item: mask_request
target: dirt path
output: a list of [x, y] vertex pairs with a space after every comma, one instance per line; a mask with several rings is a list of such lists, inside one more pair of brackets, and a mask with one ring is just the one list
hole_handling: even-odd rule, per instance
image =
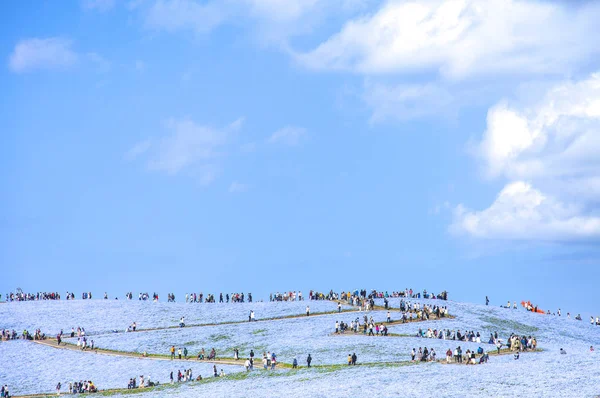
[[[251, 322], [255, 323], [293, 319], [301, 319], [338, 314], [337, 310], [333, 311], [311, 313], [309, 317], [304, 314], [296, 314], [274, 317], [257, 319]], [[194, 324], [187, 324], [182, 328], [210, 327], [213, 326], [232, 325], [249, 323], [249, 321], [245, 320], [243, 321], [229, 321], [212, 323]], [[169, 326], [150, 328], [137, 328], [135, 333], [155, 331], [163, 330], [180, 329], [180, 325]], [[97, 336], [109, 334], [123, 334], [128, 332], [122, 331], [114, 331], [109, 333], [109, 332], [93, 334], [93, 333], [86, 336]], [[340, 313], [349, 313], [358, 312], [356, 309], [343, 309]]]
[[[218, 358], [214, 360], [198, 360], [193, 357], [188, 357], [188, 359], [171, 359], [169, 355], [149, 354], [146, 356], [133, 352], [128, 352], [120, 351], [98, 348], [82, 350], [74, 344], [62, 342], [59, 346], [56, 339], [47, 339], [45, 340], [34, 340], [31, 342], [38, 344], [54, 348], [87, 353], [91, 353], [119, 357], [124, 357], [141, 359], [166, 361], [189, 362], [224, 364], [239, 366], [244, 366], [245, 361], [241, 359], [237, 361], [232, 359]], [[278, 363], [282, 367], [286, 367], [287, 364]]]

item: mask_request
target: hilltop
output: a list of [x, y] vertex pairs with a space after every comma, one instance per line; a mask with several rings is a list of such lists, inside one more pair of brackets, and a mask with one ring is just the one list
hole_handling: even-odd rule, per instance
[[[62, 329], [66, 335], [79, 326], [85, 328], [88, 341], [93, 340], [99, 352], [81, 351], [76, 348], [77, 338], [66, 338], [69, 349], [56, 349], [56, 341], [46, 340], [43, 344], [22, 340], [0, 342], [0, 384], [8, 384], [13, 395], [52, 393], [57, 383], [62, 382], [64, 391], [70, 380], [92, 380], [107, 395], [122, 397], [129, 378], [144, 375], [163, 384], [169, 383], [169, 372], [191, 368], [194, 375], [202, 375], [204, 380], [141, 390], [139, 397], [184, 396], [289, 396], [347, 396], [359, 390], [361, 394], [385, 396], [568, 396], [594, 396], [600, 394], [600, 352], [590, 352], [590, 346], [600, 347], [600, 327], [582, 321], [512, 309], [448, 301], [422, 299], [409, 301], [423, 304], [447, 306], [451, 318], [432, 319], [428, 321], [389, 324], [389, 336], [366, 336], [361, 333], [334, 334], [336, 321], [351, 322], [366, 315], [378, 323], [385, 323], [387, 312], [381, 307], [384, 301], [377, 299], [377, 309], [365, 313], [345, 304], [339, 314], [336, 302], [328, 301], [245, 303], [165, 303], [101, 300], [50, 301], [9, 303], [0, 307], [0, 329], [35, 330], [54, 336]], [[539, 351], [523, 353], [517, 361], [511, 355], [490, 356], [489, 363], [473, 366], [447, 365], [440, 362], [411, 362], [410, 350], [425, 346], [436, 351], [438, 359], [444, 359], [446, 350], [460, 345], [464, 351], [482, 347], [486, 352], [495, 353], [496, 347], [488, 342], [489, 335], [497, 332], [505, 342], [511, 333], [536, 337]], [[415, 337], [419, 329], [472, 331], [481, 333], [481, 343]], [[208, 353], [213, 347], [218, 355], [214, 363], [189, 359], [169, 361], [169, 347], [186, 348], [193, 359], [203, 347]], [[260, 362], [263, 351], [275, 352], [279, 363], [273, 371], [264, 371]], [[255, 370], [247, 373], [242, 364], [252, 348], [256, 354]], [[400, 320], [399, 299], [389, 299], [392, 321]], [[359, 366], [349, 367], [346, 363], [348, 354], [356, 353]], [[213, 364], [224, 371], [226, 377], [212, 378]], [[139, 331], [126, 333], [127, 326], [135, 321]], [[248, 322], [248, 312], [255, 311], [257, 322]], [[308, 370], [305, 359], [310, 352], [313, 366]], [[239, 349], [240, 361], [233, 360], [233, 348]], [[300, 369], [290, 369], [294, 358], [298, 360]], [[177, 327], [181, 317], [185, 317], [186, 328]], [[306, 305], [310, 306], [311, 316], [305, 316]], [[559, 348], [565, 348], [567, 355], [560, 355]]]

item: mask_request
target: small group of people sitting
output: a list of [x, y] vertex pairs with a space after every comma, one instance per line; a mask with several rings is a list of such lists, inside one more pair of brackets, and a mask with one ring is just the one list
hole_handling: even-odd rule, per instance
[[205, 352], [204, 348], [202, 348], [197, 357], [198, 360], [206, 360], [204, 359], [210, 360], [214, 360], [216, 357], [216, 353], [215, 348], [212, 348], [208, 356], [209, 357], [205, 357]]

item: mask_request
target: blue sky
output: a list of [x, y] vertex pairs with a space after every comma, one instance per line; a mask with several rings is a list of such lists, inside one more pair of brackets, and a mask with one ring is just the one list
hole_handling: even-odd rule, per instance
[[549, 309], [597, 314], [600, 309], [592, 292], [598, 283], [600, 259], [600, 85], [598, 45], [600, 6], [592, 2], [529, 1], [449, 1], [287, 0], [199, 1], [185, 0], [88, 0], [67, 2], [33, 1], [1, 3], [0, 66], [2, 144], [0, 148], [0, 228], [1, 294], [14, 289], [107, 292], [113, 296], [129, 291], [187, 292], [252, 291], [258, 299], [275, 290], [360, 288], [448, 290], [455, 299], [480, 302], [488, 294], [494, 304], [526, 299]]

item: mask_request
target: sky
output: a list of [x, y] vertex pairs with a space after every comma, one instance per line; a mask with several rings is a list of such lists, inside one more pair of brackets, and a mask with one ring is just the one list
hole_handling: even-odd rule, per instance
[[256, 299], [267, 299], [269, 292], [292, 290], [406, 289], [448, 290], [451, 299], [481, 303], [488, 294], [493, 306], [528, 299], [545, 309], [600, 314], [599, 302], [594, 293], [600, 274], [600, 128], [600, 3], [584, 1], [498, 0], [419, 1], [323, 0], [89, 0], [56, 2], [25, 0], [0, 3], [0, 85], [3, 94], [0, 109], [0, 291], [85, 291], [122, 297], [125, 292], [205, 292], [252, 292]]

